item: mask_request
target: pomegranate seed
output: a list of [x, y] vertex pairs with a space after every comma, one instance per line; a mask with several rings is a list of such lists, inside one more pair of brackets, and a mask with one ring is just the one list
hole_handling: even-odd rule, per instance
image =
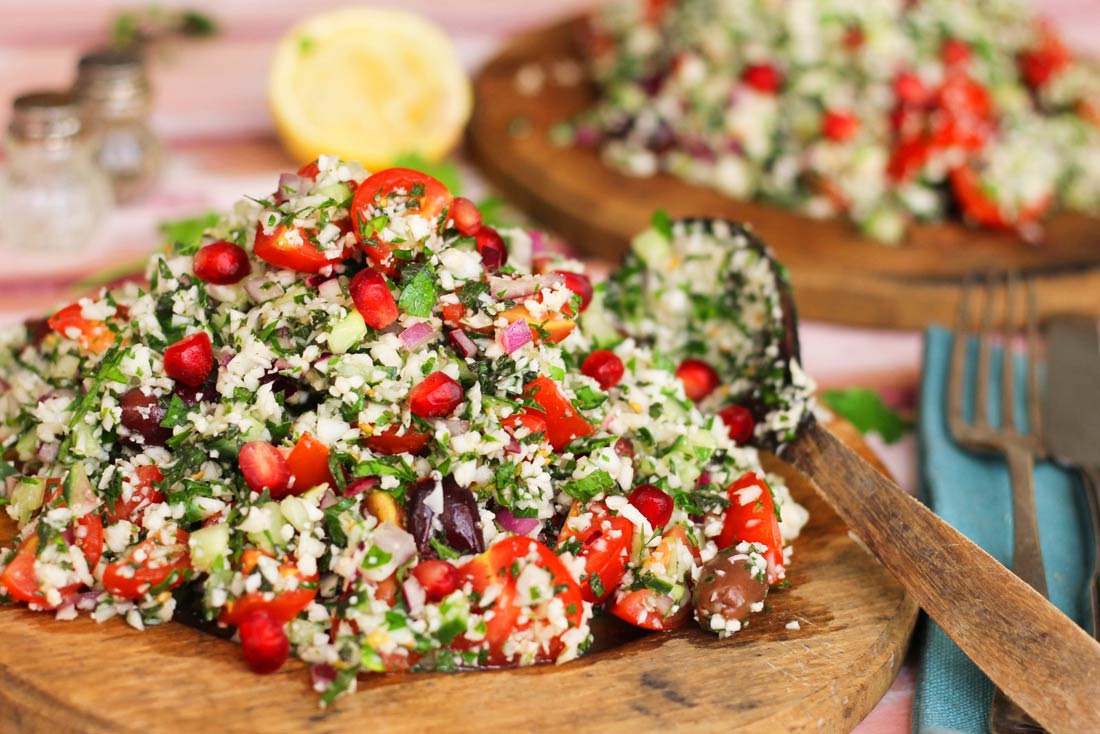
[[860, 120], [851, 113], [841, 111], [826, 111], [822, 123], [822, 132], [828, 139], [838, 142], [844, 142], [854, 137], [860, 129]]
[[242, 651], [247, 662], [252, 671], [259, 674], [267, 674], [277, 671], [289, 657], [289, 639], [283, 626], [269, 611], [262, 609], [255, 609], [244, 616], [239, 625]]
[[653, 484], [646, 483], [638, 486], [632, 491], [628, 502], [640, 511], [655, 529], [663, 528], [670, 520], [674, 505], [672, 497]]
[[508, 256], [507, 247], [502, 237], [493, 227], [483, 226], [476, 231], [476, 247], [482, 258], [483, 264], [487, 271], [495, 272], [502, 268], [507, 262]]
[[214, 367], [215, 362], [210, 335], [205, 332], [197, 332], [167, 347], [164, 354], [164, 367], [167, 374], [174, 379], [190, 387], [198, 387], [207, 379]]
[[482, 226], [482, 217], [477, 207], [470, 199], [463, 197], [457, 197], [452, 201], [451, 214], [455, 227], [462, 236], [475, 236]]
[[633, 459], [635, 455], [635, 449], [631, 440], [627, 438], [623, 437], [617, 440], [613, 447], [616, 454], [623, 458]]
[[622, 360], [615, 354], [608, 350], [597, 350], [588, 355], [582, 364], [582, 373], [596, 380], [604, 390], [608, 390], [619, 383], [624, 373], [624, 366]]
[[753, 414], [745, 407], [738, 405], [731, 405], [722, 409], [718, 414], [728, 429], [730, 438], [738, 445], [743, 445], [751, 440], [755, 426], [755, 420]]
[[965, 43], [956, 39], [949, 39], [941, 46], [941, 58], [944, 64], [950, 67], [959, 66], [967, 63], [971, 57], [971, 51], [969, 46]]
[[424, 589], [428, 601], [433, 602], [440, 601], [460, 587], [462, 583], [462, 577], [457, 568], [449, 562], [444, 560], [424, 560], [412, 569], [412, 573]]
[[253, 441], [244, 444], [241, 448], [238, 458], [239, 467], [246, 482], [253, 491], [262, 492], [266, 487], [273, 499], [280, 499], [287, 494], [291, 473], [285, 457], [276, 447], [265, 441]]
[[225, 241], [217, 241], [202, 247], [193, 257], [193, 270], [196, 276], [205, 282], [220, 285], [226, 285], [238, 283], [251, 272], [251, 267], [247, 254], [244, 249], [233, 243]]
[[399, 313], [397, 304], [390, 290], [385, 276], [373, 268], [367, 268], [354, 275], [349, 284], [349, 288], [354, 304], [366, 323], [374, 329], [383, 329], [397, 320]]
[[923, 103], [927, 97], [927, 91], [924, 84], [917, 74], [910, 72], [900, 72], [894, 80], [894, 89], [895, 95], [900, 103], [908, 105], [915, 105]]
[[565, 283], [566, 287], [581, 298], [580, 311], [585, 311], [591, 302], [593, 295], [593, 287], [589, 278], [585, 274], [567, 271], [555, 271], [556, 274], [562, 275], [565, 279]]
[[713, 367], [700, 359], [688, 358], [683, 361], [676, 371], [676, 376], [682, 381], [686, 396], [693, 401], [698, 402], [706, 397], [718, 386], [720, 379]]
[[772, 95], [778, 91], [782, 83], [782, 76], [776, 67], [769, 64], [754, 64], [747, 67], [742, 76], [742, 80], [750, 87], [759, 92]]
[[448, 416], [461, 403], [464, 397], [464, 391], [461, 385], [448, 375], [442, 372], [434, 372], [426, 377], [423, 381], [415, 386], [410, 393], [410, 409], [413, 414], [426, 418]]

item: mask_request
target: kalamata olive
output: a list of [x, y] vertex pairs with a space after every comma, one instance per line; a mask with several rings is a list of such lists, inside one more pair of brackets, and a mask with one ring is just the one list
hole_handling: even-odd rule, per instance
[[208, 380], [198, 387], [192, 387], [179, 382], [175, 383], [173, 390], [187, 406], [192, 407], [201, 402], [216, 402], [218, 399], [215, 380]]
[[[461, 553], [481, 553], [484, 549], [484, 539], [480, 523], [480, 517], [475, 498], [470, 490], [459, 486], [449, 474], [440, 481], [442, 512], [437, 515], [443, 532], [443, 540], [450, 548]], [[433, 521], [437, 516], [434, 507], [440, 506], [440, 499], [434, 496], [437, 489], [436, 479], [426, 478], [419, 481], [408, 490], [407, 520], [408, 530], [413, 536], [419, 552], [426, 555], [432, 554], [431, 540], [433, 533]]]
[[52, 331], [46, 318], [36, 318], [34, 319], [27, 319], [24, 324], [27, 334], [27, 338], [30, 343], [35, 346], [40, 345], [43, 339]]
[[[730, 631], [730, 623], [735, 620], [740, 624], [749, 615], [752, 605], [764, 601], [768, 588], [766, 582], [751, 572], [745, 555], [736, 553], [731, 547], [722, 551], [702, 567], [699, 579], [694, 589], [693, 596], [696, 620], [707, 630]], [[715, 628], [710, 619], [715, 616], [721, 617], [724, 621], [721, 627]], [[738, 623], [733, 629], [740, 629]]]
[[133, 444], [162, 446], [173, 435], [170, 429], [162, 427], [161, 422], [165, 419], [166, 412], [157, 399], [138, 388], [132, 388], [120, 397], [121, 415], [120, 424], [131, 432], [129, 439]]
[[271, 384], [271, 389], [274, 394], [283, 393], [284, 399], [288, 399], [294, 396], [299, 390], [299, 384], [293, 379], [278, 372], [271, 372], [260, 378], [260, 384]]

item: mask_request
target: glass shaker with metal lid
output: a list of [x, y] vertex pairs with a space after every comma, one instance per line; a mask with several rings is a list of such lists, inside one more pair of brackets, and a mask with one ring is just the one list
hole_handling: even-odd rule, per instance
[[16, 248], [20, 251], [76, 251], [86, 246], [110, 206], [112, 198], [109, 181], [92, 161], [91, 139], [85, 129], [77, 102], [69, 93], [36, 92], [20, 96], [14, 102], [11, 120], [4, 141], [7, 156], [6, 169], [0, 177], [0, 240], [5, 248]]
[[87, 54], [80, 59], [74, 93], [81, 103], [88, 121], [95, 129], [97, 137], [95, 160], [111, 179], [114, 188], [116, 201], [123, 203], [139, 198], [154, 182], [160, 170], [162, 159], [162, 146], [147, 123], [151, 93], [143, 57], [137, 52], [104, 50]]

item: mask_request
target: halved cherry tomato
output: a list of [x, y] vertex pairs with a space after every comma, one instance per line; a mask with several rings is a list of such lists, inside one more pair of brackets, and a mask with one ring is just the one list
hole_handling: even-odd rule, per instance
[[319, 174], [319, 167], [317, 159], [303, 166], [298, 170], [297, 175], [303, 178], [308, 178], [314, 181]]
[[457, 325], [465, 315], [466, 311], [466, 307], [461, 303], [457, 303], [443, 302], [441, 306], [442, 317], [445, 322], [452, 325]]
[[376, 453], [386, 455], [394, 455], [404, 453], [417, 454], [423, 450], [431, 439], [431, 435], [410, 429], [406, 429], [404, 433], [398, 435], [400, 426], [390, 426], [380, 433], [376, 433], [364, 439], [365, 445]]
[[[12, 560], [0, 576], [0, 586], [4, 587], [13, 599], [47, 610], [57, 608], [47, 601], [39, 586], [35, 571], [39, 541], [35, 533], [23, 541]], [[79, 583], [58, 589], [62, 597], [72, 594], [79, 588]]]
[[[630, 590], [624, 587], [616, 595], [610, 610], [614, 615], [638, 627], [653, 630], [669, 630], [679, 627], [690, 618], [692, 608], [690, 593], [686, 590], [681, 599], [675, 600], [668, 594], [649, 588]], [[680, 545], [689, 548], [694, 556], [699, 552], [691, 542], [683, 525], [676, 524], [666, 530], [659, 545], [652, 550], [642, 566], [643, 571], [651, 565], [667, 570], [672, 569], [676, 563]]]
[[329, 449], [307, 432], [302, 435], [286, 459], [293, 481], [290, 491], [291, 494], [300, 494], [325, 483], [334, 488], [336, 484], [329, 468]]
[[83, 317], [81, 304], [72, 304], [58, 311], [48, 319], [48, 324], [51, 329], [65, 338], [72, 338], [72, 330], [79, 332], [76, 337], [84, 349], [90, 352], [98, 354], [103, 353], [115, 343], [116, 337], [104, 321], [90, 320]]
[[512, 307], [500, 313], [499, 316], [505, 318], [509, 324], [524, 319], [530, 326], [533, 341], [538, 342], [545, 341], [551, 343], [559, 343], [571, 334], [575, 327], [574, 320], [558, 315], [552, 315], [545, 318], [536, 318], [523, 304]]
[[82, 552], [90, 568], [94, 568], [102, 556], [104, 544], [104, 529], [102, 520], [98, 513], [87, 514], [77, 519], [74, 543]]
[[152, 535], [131, 548], [122, 560], [107, 565], [104, 571], [102, 581], [105, 588], [116, 596], [131, 599], [139, 599], [155, 587], [163, 587], [166, 591], [177, 587], [185, 581], [190, 564], [187, 532], [179, 528], [169, 544], [163, 532]]
[[1031, 88], [1039, 89], [1047, 84], [1049, 80], [1072, 62], [1072, 54], [1055, 29], [1048, 22], [1040, 25], [1037, 46], [1023, 52], [1019, 55], [1018, 62], [1023, 77]]
[[140, 512], [150, 505], [164, 502], [165, 496], [153, 486], [163, 480], [163, 475], [157, 466], [138, 466], [135, 471], [137, 479], [137, 483], [128, 496], [120, 496], [112, 506], [106, 509], [106, 519], [112, 524], [121, 520], [136, 520]]
[[531, 407], [525, 408], [525, 412], [532, 411], [544, 418], [546, 422], [547, 439], [555, 451], [560, 452], [574, 439], [592, 434], [595, 430], [563, 394], [555, 381], [545, 376], [540, 376], [525, 386], [526, 396], [540, 406], [541, 411]]
[[[489, 665], [503, 665], [512, 662], [512, 657], [505, 652], [505, 645], [509, 638], [528, 629], [542, 620], [525, 615], [521, 620], [521, 607], [517, 599], [517, 581], [526, 566], [533, 563], [547, 572], [553, 597], [561, 601], [570, 627], [579, 626], [583, 619], [583, 600], [580, 589], [559, 557], [544, 544], [525, 536], [512, 536], [494, 544], [485, 552], [466, 563], [460, 570], [466, 577], [477, 594], [482, 595], [493, 585], [500, 590], [492, 604], [492, 614], [486, 621], [485, 642]], [[535, 656], [537, 660], [546, 661], [556, 659], [564, 647], [559, 634], [539, 649]], [[472, 646], [464, 637], [454, 643], [460, 649]], [[537, 607], [526, 607], [532, 612]]]
[[266, 234], [262, 223], [257, 226], [254, 248], [256, 256], [276, 267], [292, 270], [303, 273], [316, 273], [326, 266], [336, 264], [334, 260], [329, 260], [325, 255], [309, 238], [309, 233], [301, 228], [296, 228], [300, 243], [291, 243], [288, 239], [287, 225], [281, 224], [270, 234]]
[[976, 224], [995, 229], [1009, 229], [1019, 225], [1036, 221], [1043, 215], [1051, 203], [1052, 195], [1048, 195], [1020, 209], [1013, 220], [1008, 217], [990, 191], [984, 187], [979, 175], [971, 167], [961, 166], [951, 170], [950, 180], [954, 194], [965, 215]]
[[747, 472], [727, 488], [727, 494], [731, 504], [725, 511], [722, 530], [716, 539], [719, 548], [723, 549], [741, 542], [757, 543], [765, 546], [764, 556], [768, 562], [767, 580], [771, 585], [785, 577], [783, 550], [783, 542], [771, 492], [765, 481], [754, 472]]
[[581, 531], [572, 530], [571, 521], [581, 513], [581, 503], [575, 501], [559, 535], [558, 542], [559, 549], [574, 539], [580, 546], [577, 556], [585, 560], [585, 576], [580, 586], [582, 596], [587, 601], [595, 603], [602, 602], [615, 592], [624, 576], [631, 549], [634, 529], [633, 523], [625, 517], [611, 515], [603, 502], [590, 503], [583, 510], [593, 513], [589, 526]]
[[515, 436], [521, 427], [526, 428], [530, 435], [547, 432], [547, 422], [544, 414], [536, 411], [529, 410], [512, 414], [502, 420], [502, 427], [511, 434]]
[[[249, 592], [236, 599], [228, 601], [219, 616], [219, 621], [224, 624], [235, 625], [251, 613], [258, 610], [265, 610], [281, 624], [285, 624], [292, 620], [313, 601], [317, 593], [316, 583], [318, 578], [316, 574], [307, 577], [303, 575], [295, 563], [282, 563], [279, 569], [280, 576], [285, 579], [296, 578], [299, 584], [296, 588], [275, 592]], [[250, 548], [243, 551], [240, 561], [242, 574], [246, 576], [250, 574], [263, 554], [258, 549]]]
[[444, 184], [427, 174], [406, 168], [390, 168], [371, 175], [358, 187], [352, 202], [351, 211], [357, 234], [364, 239], [375, 234], [370, 228], [369, 209], [385, 204], [384, 198], [400, 196], [411, 200], [406, 210], [431, 220], [439, 216], [452, 203], [452, 195]]

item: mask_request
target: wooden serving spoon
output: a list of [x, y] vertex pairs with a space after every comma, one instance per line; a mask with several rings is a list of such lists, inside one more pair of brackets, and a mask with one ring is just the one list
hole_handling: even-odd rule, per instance
[[[818, 491], [857, 536], [952, 639], [995, 684], [1053, 734], [1100, 733], [1100, 645], [1081, 628], [999, 562], [871, 466], [822, 427], [808, 410], [793, 440], [779, 447], [780, 455], [812, 479]], [[780, 295], [784, 330], [780, 350], [788, 363], [801, 357], [797, 331], [797, 314], [790, 288], [768, 246], [739, 225], [731, 222], [729, 228], [748, 237], [750, 247], [770, 261]], [[700, 220], [685, 220], [698, 226]]]

